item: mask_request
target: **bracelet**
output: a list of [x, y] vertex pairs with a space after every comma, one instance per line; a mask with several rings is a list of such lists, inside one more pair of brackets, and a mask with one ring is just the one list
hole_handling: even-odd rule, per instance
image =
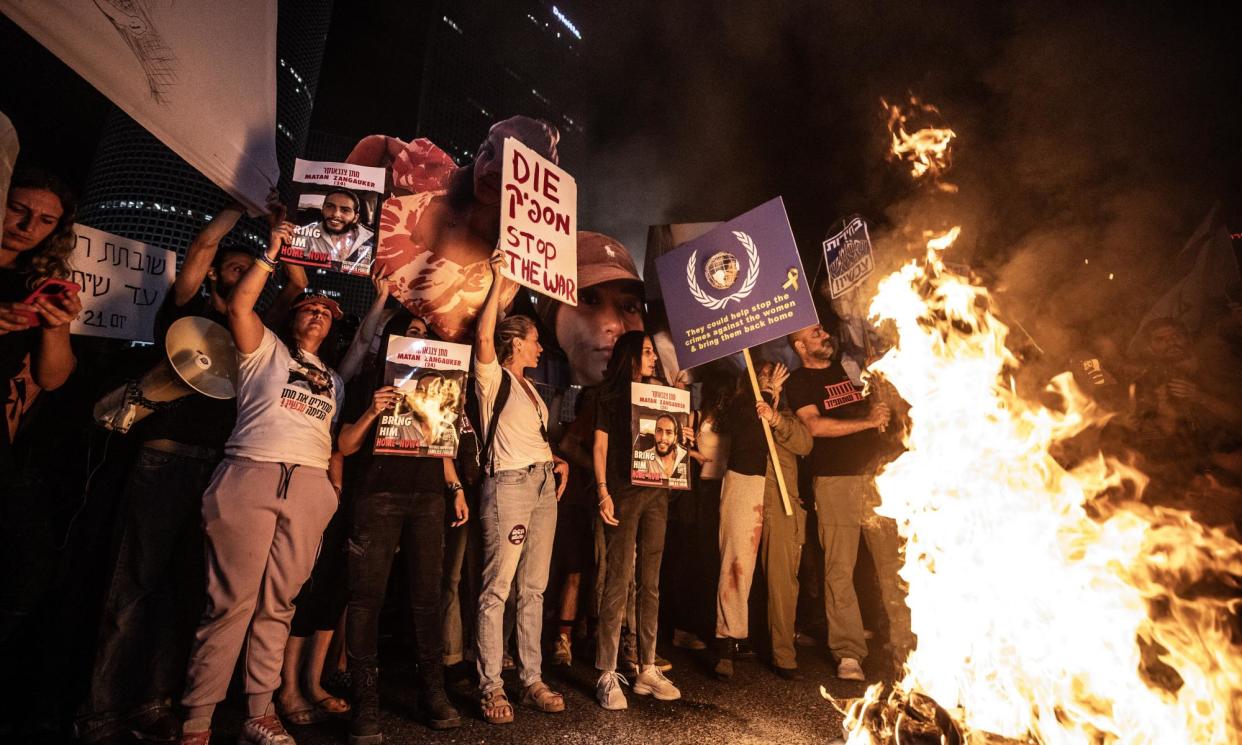
[[464, 493], [464, 488], [460, 482], [451, 482], [446, 484], [446, 491], [451, 493], [455, 493], [458, 491], [463, 491]]
[[254, 264], [264, 271], [268, 273], [274, 273], [275, 265], [271, 263], [266, 261], [262, 258], [258, 258]]

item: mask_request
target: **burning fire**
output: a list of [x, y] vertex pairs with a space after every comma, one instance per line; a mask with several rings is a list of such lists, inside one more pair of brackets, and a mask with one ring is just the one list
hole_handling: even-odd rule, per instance
[[939, 180], [941, 176], [951, 166], [951, 142], [957, 135], [952, 129], [937, 127], [922, 127], [910, 133], [906, 127], [915, 117], [939, 116], [939, 111], [933, 106], [921, 103], [918, 98], [912, 96], [907, 107], [881, 101], [888, 113], [888, 127], [891, 138], [890, 155], [909, 164], [911, 175], [916, 181], [928, 176], [938, 188], [947, 192], [957, 192], [957, 186]]
[[850, 745], [906, 742], [914, 719], [927, 731], [938, 731], [931, 697], [969, 742], [995, 742], [1002, 738], [1049, 744], [1092, 743], [1237, 743], [1242, 723], [1242, 652], [1230, 637], [1231, 616], [1240, 601], [1193, 594], [1192, 587], [1242, 574], [1242, 547], [1222, 531], [1200, 525], [1185, 512], [1119, 499], [1116, 494], [1141, 494], [1144, 476], [1100, 455], [1068, 470], [1050, 456], [1050, 449], [1102, 417], [1065, 372], [1049, 385], [1064, 404], [1052, 408], [1020, 398], [1009, 376], [1017, 363], [1005, 345], [1008, 328], [993, 313], [987, 291], [945, 267], [940, 256], [959, 234], [956, 229], [927, 241], [926, 260], [910, 263], [880, 282], [870, 315], [895, 327], [898, 343], [874, 366], [911, 406], [906, 452], [877, 476], [881, 514], [894, 518], [906, 543], [902, 577], [908, 584], [912, 627], [920, 642], [891, 693], [876, 685], [846, 713]]

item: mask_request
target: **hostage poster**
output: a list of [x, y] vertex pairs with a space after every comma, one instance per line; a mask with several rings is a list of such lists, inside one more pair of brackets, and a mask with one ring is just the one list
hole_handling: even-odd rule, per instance
[[654, 486], [683, 490], [690, 489], [688, 450], [683, 438], [683, 428], [689, 426], [690, 408], [690, 394], [687, 390], [635, 382], [631, 384], [631, 420], [633, 441], [632, 448], [631, 483], [635, 485]]
[[294, 263], [355, 275], [369, 275], [375, 252], [379, 198], [385, 187], [385, 169], [342, 163], [296, 160], [293, 180], [299, 186], [296, 210], [291, 218], [297, 225], [292, 245], [286, 245], [281, 252], [281, 259]]
[[468, 345], [393, 335], [388, 337], [385, 367], [385, 379], [403, 394], [394, 407], [381, 415], [373, 450], [375, 454], [427, 457], [455, 457], [459, 441], [458, 424], [462, 417], [465, 398], [465, 380], [469, 365], [471, 349]]

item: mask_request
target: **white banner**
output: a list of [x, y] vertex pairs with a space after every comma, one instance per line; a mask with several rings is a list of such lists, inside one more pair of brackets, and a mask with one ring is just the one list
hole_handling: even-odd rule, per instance
[[265, 211], [265, 197], [280, 176], [275, 150], [277, 9], [275, 0], [23, 0], [0, 0], [0, 10], [196, 169], [256, 213]]
[[79, 297], [84, 307], [80, 317], [71, 324], [70, 333], [151, 342], [157, 313], [174, 282], [176, 270], [176, 252], [156, 247], [82, 225], [75, 225], [77, 244], [70, 260], [72, 271], [71, 280], [81, 288]]
[[509, 255], [509, 262], [502, 265], [504, 275], [540, 293], [570, 305], [577, 306], [577, 256], [576, 245], [577, 223], [577, 187], [572, 176], [516, 139], [510, 137], [505, 139], [503, 156], [500, 247]]

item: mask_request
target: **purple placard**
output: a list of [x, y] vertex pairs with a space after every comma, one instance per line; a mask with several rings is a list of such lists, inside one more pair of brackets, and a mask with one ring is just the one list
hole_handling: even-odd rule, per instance
[[818, 323], [811, 292], [781, 198], [777, 197], [658, 258], [657, 271], [679, 364], [684, 368], [694, 367], [764, 343]]

